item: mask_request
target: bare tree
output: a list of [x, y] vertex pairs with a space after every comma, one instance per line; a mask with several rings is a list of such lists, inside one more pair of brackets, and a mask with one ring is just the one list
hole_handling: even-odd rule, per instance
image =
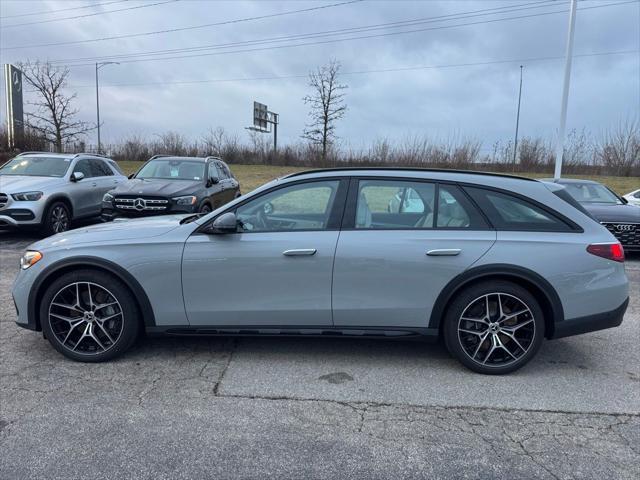
[[611, 170], [615, 171], [617, 175], [631, 175], [632, 171], [640, 166], [640, 123], [636, 120], [631, 121], [627, 120], [605, 134], [603, 139], [599, 143], [596, 150], [596, 155], [604, 166]]
[[49, 63], [32, 63], [28, 62], [19, 65], [27, 84], [35, 89], [36, 101], [26, 103], [36, 108], [33, 112], [26, 112], [27, 125], [40, 134], [49, 142], [53, 144], [57, 152], [61, 152], [65, 143], [73, 141], [95, 128], [91, 124], [75, 119], [78, 112], [72, 105], [72, 101], [76, 98], [76, 94], [67, 95], [63, 91], [67, 84], [69, 69], [53, 66]]
[[341, 93], [348, 87], [338, 81], [341, 64], [335, 60], [331, 60], [329, 64], [318, 68], [315, 72], [309, 73], [309, 85], [312, 89], [313, 93], [304, 97], [303, 101], [310, 106], [309, 116], [311, 120], [304, 131], [302, 137], [308, 140], [313, 144], [321, 147], [322, 161], [326, 160], [328, 148], [335, 138], [335, 123], [344, 116], [347, 109], [345, 102], [345, 93]]

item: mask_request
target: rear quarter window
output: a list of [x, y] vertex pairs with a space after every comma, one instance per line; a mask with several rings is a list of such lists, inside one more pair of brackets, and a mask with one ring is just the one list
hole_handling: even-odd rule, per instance
[[568, 232], [575, 230], [572, 226], [557, 215], [535, 204], [520, 197], [501, 192], [481, 188], [468, 187], [464, 188], [487, 216], [493, 225], [499, 230], [522, 231], [535, 231]]

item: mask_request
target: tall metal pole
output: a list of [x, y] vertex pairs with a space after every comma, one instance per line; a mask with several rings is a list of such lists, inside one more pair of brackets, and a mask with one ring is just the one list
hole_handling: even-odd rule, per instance
[[523, 74], [523, 64], [520, 67], [520, 80], [518, 102], [517, 113], [515, 135], [514, 145], [513, 164], [513, 168], [515, 172], [516, 166], [516, 161], [518, 141], [519, 122], [521, 103], [522, 88]]
[[99, 97], [99, 79], [98, 70], [102, 67], [108, 65], [119, 65], [119, 62], [100, 62], [95, 64], [95, 70], [96, 92], [96, 103], [97, 125], [97, 153], [100, 154], [101, 152], [100, 120]]
[[572, 54], [573, 48], [576, 13], [577, 0], [571, 0], [571, 4], [569, 22], [569, 26], [566, 51], [566, 56], [563, 91], [561, 110], [560, 123], [556, 146], [556, 155], [554, 179], [559, 180], [561, 175], [564, 145], [568, 99], [572, 60]]
[[99, 64], [96, 62], [95, 69], [96, 94], [96, 102], [97, 124], [97, 153], [100, 154], [101, 152], [100, 122], [99, 101], [99, 85], [98, 74]]
[[279, 115], [278, 114], [274, 114], [274, 124], [273, 122], [274, 128], [274, 153], [277, 153], [277, 132], [279, 119]]

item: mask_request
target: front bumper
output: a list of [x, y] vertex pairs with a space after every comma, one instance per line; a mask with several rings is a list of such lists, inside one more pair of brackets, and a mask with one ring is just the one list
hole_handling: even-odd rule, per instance
[[554, 333], [552, 339], [567, 337], [619, 326], [622, 322], [629, 303], [629, 297], [617, 308], [607, 312], [571, 319], [555, 323]]
[[141, 211], [129, 210], [125, 211], [116, 209], [111, 205], [107, 204], [103, 204], [101, 215], [102, 222], [108, 222], [118, 218], [139, 218], [153, 216], [163, 215], [184, 214], [195, 213], [199, 210], [197, 205], [172, 205], [167, 210], [157, 211]]

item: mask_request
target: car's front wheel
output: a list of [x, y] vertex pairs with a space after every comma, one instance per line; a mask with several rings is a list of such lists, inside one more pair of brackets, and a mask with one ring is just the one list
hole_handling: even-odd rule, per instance
[[131, 347], [137, 337], [139, 316], [135, 300], [128, 288], [118, 279], [103, 272], [91, 270], [80, 270], [64, 274], [57, 279], [46, 289], [41, 302], [40, 314], [41, 324], [46, 337], [55, 349], [67, 357], [77, 361], [90, 362], [98, 362], [108, 360], [121, 354]]
[[447, 311], [444, 324], [444, 339], [449, 352], [468, 368], [477, 372], [487, 374], [505, 374], [519, 369], [536, 355], [544, 336], [544, 319], [542, 310], [536, 298], [526, 289], [510, 282], [502, 281], [491, 281], [474, 285], [458, 294]]
[[54, 202], [47, 208], [42, 221], [42, 230], [45, 235], [49, 236], [58, 233], [62, 233], [70, 229], [72, 219], [69, 207], [63, 202]]

